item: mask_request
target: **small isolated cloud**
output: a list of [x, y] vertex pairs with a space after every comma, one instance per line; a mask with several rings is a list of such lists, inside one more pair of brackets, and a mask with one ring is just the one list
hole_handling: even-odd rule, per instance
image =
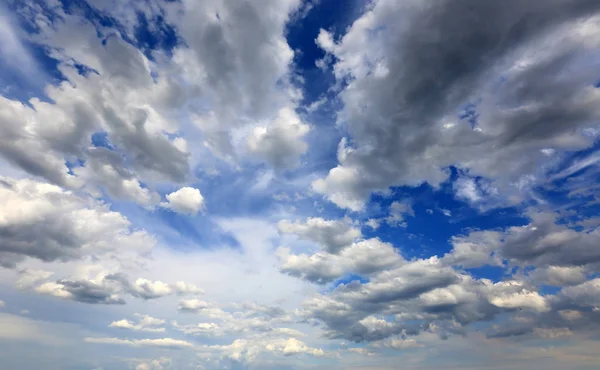
[[410, 216], [414, 217], [415, 215], [412, 205], [412, 201], [408, 200], [401, 201], [394, 201], [390, 206], [389, 211], [389, 215], [386, 219], [386, 221], [390, 226], [403, 227], [407, 226], [405, 219], [406, 216]]
[[155, 347], [173, 349], [193, 348], [193, 344], [189, 342], [170, 338], [152, 339], [132, 339], [134, 340], [105, 337], [86, 337], [83, 341], [87, 343], [104, 344], [110, 344], [137, 347]]
[[116, 304], [121, 305], [125, 304], [125, 300], [119, 296], [120, 290], [119, 285], [111, 281], [103, 279], [101, 280], [89, 280], [85, 279], [77, 280], [71, 280], [64, 279], [54, 282], [47, 282], [42, 284], [35, 288], [36, 292], [67, 300], [71, 300], [89, 304], [104, 304], [111, 305]]
[[370, 218], [372, 219], [369, 219], [365, 222], [366, 226], [370, 227], [372, 230], [376, 230], [380, 227], [381, 221], [382, 220]]
[[197, 294], [203, 294], [203, 290], [192, 284], [181, 281], [171, 284], [160, 281], [154, 281], [142, 278], [138, 278], [134, 283], [130, 283], [124, 276], [115, 276], [115, 279], [121, 282], [130, 295], [147, 300], [159, 298], [174, 294], [180, 295]]
[[175, 212], [183, 214], [194, 215], [204, 209], [204, 198], [198, 189], [189, 187], [184, 187], [174, 192], [166, 195], [167, 202], [162, 202], [161, 206], [172, 210]]
[[142, 315], [137, 313], [133, 315], [139, 318], [137, 324], [129, 320], [124, 319], [112, 322], [109, 326], [115, 328], [127, 329], [135, 331], [150, 332], [158, 333], [159, 332], [163, 332], [167, 329], [159, 326], [165, 324], [165, 320], [155, 318], [148, 315]]

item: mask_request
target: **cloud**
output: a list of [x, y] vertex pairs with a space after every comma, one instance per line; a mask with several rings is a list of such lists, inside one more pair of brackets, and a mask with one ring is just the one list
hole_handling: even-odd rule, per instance
[[[77, 18], [75, 14], [67, 15], [60, 6], [47, 9], [55, 18], [54, 22], [47, 19], [48, 15], [42, 12], [37, 15], [37, 32], [31, 41], [44, 45], [49, 55], [60, 63], [58, 67], [66, 80], [56, 86], [49, 85], [45, 91], [49, 101], [32, 98], [27, 105], [4, 97], [0, 97], [0, 118], [2, 129], [0, 153], [5, 159], [33, 176], [40, 176], [55, 184], [69, 188], [78, 188], [87, 181], [86, 187], [106, 189], [113, 196], [131, 199], [147, 205], [154, 201], [155, 194], [140, 185], [139, 177], [149, 180], [166, 180], [182, 182], [189, 172], [188, 153], [179, 149], [181, 140], [171, 139], [165, 133], [175, 134], [177, 127], [166, 119], [167, 112], [178, 104], [171, 104], [175, 95], [184, 94], [183, 89], [166, 75], [157, 76], [157, 84], [151, 75], [150, 62], [141, 52], [114, 33], [103, 41], [98, 36], [98, 30], [89, 21]], [[90, 147], [90, 136], [104, 132], [111, 149]], [[83, 163], [73, 172], [66, 166], [68, 162]], [[83, 65], [95, 72], [80, 74], [77, 67]], [[124, 165], [121, 155], [127, 158], [128, 169]]]
[[[460, 264], [466, 267], [475, 267], [487, 264], [499, 264], [498, 257], [508, 259], [518, 265], [544, 267], [554, 274], [565, 273], [568, 269], [558, 269], [562, 267], [592, 266], [600, 260], [600, 252], [594, 247], [600, 239], [600, 230], [596, 229], [588, 231], [577, 231], [559, 222], [559, 215], [553, 212], [530, 209], [524, 214], [530, 218], [528, 225], [508, 227], [503, 231], [474, 231], [465, 236], [453, 238], [453, 251], [444, 258], [452, 263]], [[532, 275], [541, 278], [542, 270]]]
[[46, 280], [53, 275], [53, 272], [42, 270], [33, 270], [25, 268], [19, 270], [18, 273], [19, 277], [15, 284], [16, 287], [20, 289], [26, 289], [31, 288], [35, 285], [41, 281]]
[[173, 288], [179, 295], [196, 294], [204, 294], [204, 291], [193, 284], [184, 282], [183, 281], [179, 281], [173, 284]]
[[126, 303], [118, 294], [120, 291], [119, 287], [104, 279], [99, 282], [92, 280], [70, 280], [62, 279], [55, 282], [47, 282], [40, 285], [35, 288], [36, 292], [53, 296], [59, 298], [76, 301], [89, 304], [117, 304], [121, 305]]
[[119, 213], [109, 210], [107, 206], [101, 203], [49, 184], [26, 179], [17, 180], [9, 178], [0, 178], [0, 191], [0, 264], [10, 267], [15, 267], [17, 263], [28, 257], [36, 258], [43, 261], [65, 261], [78, 259], [85, 255], [98, 255], [116, 253], [141, 253], [149, 251], [155, 243], [154, 239], [143, 230], [132, 230], [128, 219]]
[[276, 169], [292, 168], [297, 166], [299, 157], [307, 151], [308, 147], [307, 143], [302, 140], [309, 131], [310, 127], [301, 121], [300, 117], [291, 108], [283, 108], [279, 111], [278, 115], [270, 125], [255, 127], [248, 139], [247, 144], [249, 153], [263, 160]]
[[276, 306], [260, 305], [253, 303], [233, 304], [228, 308], [217, 304], [196, 299], [179, 301], [178, 310], [183, 313], [192, 313], [210, 321], [200, 322], [196, 324], [181, 325], [175, 321], [171, 323], [176, 329], [188, 335], [211, 337], [230, 335], [237, 335], [258, 333], [277, 337], [277, 336], [300, 337], [305, 335], [301, 332], [287, 327], [282, 327], [281, 325], [292, 323], [293, 319], [286, 311]]
[[179, 349], [192, 348], [193, 344], [186, 341], [169, 338], [153, 339], [139, 339], [131, 340], [127, 339], [111, 338], [89, 337], [84, 338], [84, 342], [98, 344], [107, 344], [122, 345], [136, 347], [155, 347], [173, 349]]
[[[546, 368], [597, 364], [592, 348], [600, 326], [598, 226], [593, 178], [599, 155], [589, 148], [597, 141], [600, 91], [597, 86], [600, 5], [591, 0], [507, 0], [501, 4], [471, 0], [378, 0], [344, 10], [306, 44], [295, 42], [309, 30], [300, 22], [313, 5], [298, 0], [216, 1], [92, 1], [77, 3], [16, 1], [9, 14], [16, 17], [0, 27], [0, 43], [9, 53], [0, 57], [10, 73], [16, 69], [32, 84], [3, 90], [0, 99], [0, 166], [8, 177], [0, 177], [0, 266], [0, 277], [15, 313], [49, 301], [44, 316], [81, 323], [65, 334], [35, 319], [0, 314], [0, 338], [11, 343], [0, 354], [9, 367], [180, 369], [208, 369], [396, 366], [400, 350], [411, 367], [425, 368], [441, 359], [455, 368], [485, 368], [493, 350], [505, 345], [504, 362]], [[379, 226], [403, 227], [413, 221], [431, 233], [402, 243], [402, 231]], [[204, 217], [177, 217], [156, 207], [191, 216], [205, 211], [207, 198], [216, 208]], [[186, 348], [171, 359], [154, 353]], [[124, 347], [87, 351], [92, 343]], [[318, 61], [310, 50], [315, 44], [326, 54]], [[118, 355], [134, 348], [141, 357], [134, 359]], [[567, 339], [578, 350], [555, 349]], [[107, 336], [92, 331], [98, 328], [125, 336]], [[335, 158], [328, 143], [340, 139]], [[37, 356], [21, 341], [35, 342]], [[397, 190], [411, 197], [388, 199]], [[39, 97], [23, 102], [14, 97], [32, 95]], [[517, 206], [484, 214], [494, 207]], [[58, 78], [45, 76], [41, 66]], [[348, 349], [346, 341], [360, 344]]]
[[564, 225], [557, 224], [557, 215], [549, 212], [532, 212], [528, 215], [532, 218], [530, 224], [522, 227], [512, 227], [507, 230], [500, 253], [506, 258], [510, 258], [519, 262], [533, 264], [540, 266], [546, 265], [565, 266], [580, 266], [594, 263], [599, 261], [600, 255], [598, 249], [594, 247], [600, 239], [600, 230], [597, 229], [589, 232], [579, 232], [571, 229]]
[[[335, 44], [324, 30], [316, 42], [336, 60], [333, 70], [338, 82], [348, 82], [338, 95], [344, 106], [337, 119], [348, 131], [352, 141], [342, 140], [338, 152], [338, 165], [313, 183], [313, 189], [341, 207], [359, 211], [370, 193], [401, 185], [416, 186], [426, 182], [435, 186], [448, 179], [448, 165], [468, 169], [470, 176], [482, 176], [495, 181], [505, 194], [520, 192], [513, 184], [522, 176], [535, 174], [533, 169], [548, 159], [540, 150], [550, 148], [558, 151], [584, 149], [593, 143], [582, 131], [597, 119], [600, 94], [592, 85], [597, 78], [597, 68], [588, 60], [595, 58], [592, 51], [599, 41], [596, 16], [600, 6], [591, 2], [553, 0], [551, 6], [545, 1], [533, 1], [526, 4], [514, 1], [500, 5], [471, 0], [459, 1], [394, 2], [381, 0], [374, 3]], [[468, 199], [476, 201], [483, 196], [470, 179], [466, 179], [458, 191]], [[577, 73], [568, 78], [560, 78], [572, 68], [577, 68]], [[466, 107], [472, 110], [470, 114], [459, 114]]]
[[394, 226], [406, 227], [407, 225], [405, 220], [405, 216], [408, 215], [414, 217], [414, 211], [412, 207], [412, 202], [409, 200], [402, 201], [394, 201], [390, 206], [389, 215], [386, 219], [386, 221], [389, 225]]
[[[64, 278], [53, 281], [44, 281], [54, 274], [42, 271], [35, 272], [39, 275], [22, 275], [17, 281], [16, 285], [22, 289], [30, 288], [39, 293], [53, 296], [59, 298], [91, 304], [125, 304], [125, 300], [120, 296], [126, 294], [145, 300], [150, 300], [172, 295], [203, 294], [202, 290], [191, 284], [180, 281], [172, 284], [140, 278], [132, 283], [124, 272], [112, 272], [105, 269], [103, 265], [82, 265], [77, 268], [78, 272], [75, 277]], [[96, 271], [95, 276], [89, 277], [89, 273]]]
[[600, 293], [600, 278], [595, 278], [595, 279], [587, 281], [575, 286], [567, 287], [562, 289], [558, 296], [561, 303], [567, 303], [574, 304], [580, 307], [595, 307], [600, 306], [600, 299], [598, 293]]
[[474, 231], [465, 236], [453, 236], [451, 240], [453, 250], [444, 256], [442, 260], [448, 264], [462, 266], [466, 268], [471, 268], [480, 267], [486, 265], [501, 265], [501, 261], [493, 253], [498, 249], [501, 243], [502, 234], [500, 232], [487, 230], [485, 231]]
[[76, 168], [73, 172], [88, 185], [89, 190], [92, 194], [96, 194], [104, 188], [113, 198], [120, 199], [133, 200], [139, 204], [150, 207], [158, 203], [159, 198], [158, 194], [142, 186], [140, 182], [131, 171], [126, 168], [125, 161], [120, 153], [104, 148], [88, 148], [88, 156], [86, 160], [86, 166]]
[[528, 274], [530, 277], [539, 284], [543, 284], [561, 287], [580, 284], [586, 281], [586, 275], [583, 267], [570, 267], [549, 266], [536, 269]]
[[309, 347], [306, 343], [294, 338], [283, 339], [282, 337], [275, 339], [249, 340], [241, 339], [237, 339], [228, 345], [222, 345], [206, 346], [200, 347], [207, 350], [221, 352], [223, 355], [236, 361], [251, 362], [256, 359], [256, 357], [262, 353], [272, 353], [287, 356], [292, 356], [305, 354], [316, 357], [320, 357], [326, 355], [322, 349]]
[[155, 299], [175, 294], [179, 295], [198, 294], [203, 294], [203, 290], [192, 284], [181, 281], [171, 284], [160, 281], [154, 281], [142, 278], [138, 278], [132, 284], [129, 280], [128, 277], [121, 273], [118, 273], [107, 276], [107, 279], [115, 281], [121, 285], [125, 291], [135, 297], [147, 300]]
[[325, 284], [341, 277], [345, 274], [352, 273], [366, 275], [377, 273], [387, 268], [401, 264], [404, 260], [395, 250], [391, 244], [383, 242], [375, 238], [355, 242], [337, 254], [333, 254], [325, 252], [318, 252], [312, 255], [301, 254], [297, 255], [293, 254], [286, 248], [278, 248], [277, 253], [281, 263], [281, 271], [290, 275], [298, 277], [314, 283]]
[[327, 252], [333, 254], [337, 254], [352, 243], [356, 239], [362, 236], [360, 229], [354, 227], [344, 220], [325, 220], [321, 218], [309, 218], [304, 221], [291, 222], [284, 219], [278, 223], [278, 230], [283, 233], [296, 235], [301, 239], [311, 241], [318, 244]]
[[550, 310], [549, 306], [545, 299], [537, 292], [533, 292], [525, 290], [517, 293], [504, 294], [494, 297], [489, 302], [498, 307], [511, 309], [528, 307], [540, 312], [546, 312]]
[[376, 353], [366, 348], [356, 347], [350, 347], [352, 348], [347, 348], [348, 353], [349, 352], [358, 354], [366, 356], [373, 356], [377, 355]]
[[158, 333], [159, 332], [165, 332], [166, 329], [163, 327], [156, 327], [165, 324], [165, 320], [159, 319], [147, 315], [133, 314], [139, 318], [138, 323], [135, 323], [131, 321], [124, 319], [112, 322], [108, 327], [127, 329], [135, 331], [152, 332]]
[[[425, 332], [435, 333], [442, 338], [455, 334], [464, 335], [469, 325], [478, 322], [493, 322], [495, 317], [503, 313], [525, 313], [546, 327], [559, 325], [563, 322], [551, 324], [557, 318], [556, 310], [563, 309], [569, 305], [567, 297], [542, 296], [534, 286], [520, 280], [506, 280], [495, 283], [486, 279], [477, 279], [445, 264], [442, 260], [434, 257], [427, 259], [415, 260], [381, 270], [371, 275], [368, 282], [354, 281], [339, 285], [330, 291], [306, 300], [299, 314], [307, 320], [323, 323], [326, 337], [344, 339], [356, 342], [376, 342], [402, 334], [404, 340], [408, 336], [415, 336]], [[593, 294], [581, 286], [586, 293], [574, 290], [569, 294], [580, 304]]]
[[422, 344], [418, 343], [415, 339], [391, 339], [390, 340], [382, 341], [382, 343], [376, 343], [375, 346], [378, 347], [382, 346], [388, 348], [397, 350], [401, 350], [419, 347], [422, 347]]
[[167, 202], [160, 203], [163, 207], [171, 209], [177, 213], [193, 215], [204, 209], [204, 198], [198, 189], [188, 187], [184, 187], [174, 192], [166, 195]]
[[162, 357], [160, 358], [141, 362], [136, 365], [135, 370], [163, 370], [171, 368], [172, 360], [166, 357]]

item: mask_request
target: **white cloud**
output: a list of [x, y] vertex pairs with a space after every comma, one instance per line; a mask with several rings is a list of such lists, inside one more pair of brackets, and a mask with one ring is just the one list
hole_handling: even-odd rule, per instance
[[147, 299], [159, 298], [160, 297], [172, 294], [174, 289], [168, 284], [161, 281], [151, 281], [147, 279], [139, 278], [135, 282], [131, 287], [131, 292], [136, 295], [142, 298]]
[[53, 275], [53, 272], [42, 270], [22, 269], [18, 271], [19, 277], [15, 284], [16, 287], [20, 289], [26, 289], [32, 287], [41, 281], [46, 280]]
[[174, 192], [166, 195], [167, 202], [161, 203], [161, 206], [171, 209], [178, 213], [193, 215], [204, 209], [204, 198], [198, 189], [188, 187], [184, 187]]
[[152, 332], [158, 333], [159, 332], [165, 332], [166, 328], [157, 326], [165, 324], [165, 320], [152, 317], [148, 315], [142, 315], [137, 313], [133, 316], [139, 317], [138, 324], [131, 321], [124, 319], [112, 322], [108, 327], [127, 329], [135, 331]]
[[389, 340], [383, 341], [382, 346], [393, 349], [398, 350], [420, 347], [423, 345], [419, 343], [416, 340], [412, 339], [391, 339]]
[[143, 230], [132, 231], [130, 221], [120, 213], [112, 211], [105, 205], [85, 197], [78, 196], [57, 186], [25, 179], [19, 180], [8, 178], [0, 178], [0, 229], [4, 230], [0, 245], [0, 263], [10, 267], [27, 257], [33, 257], [43, 261], [68, 260], [78, 259], [85, 255], [120, 254], [149, 252], [155, 243], [154, 239]]
[[237, 339], [228, 345], [212, 346], [208, 346], [200, 347], [208, 350], [221, 352], [225, 356], [234, 360], [252, 362], [256, 357], [262, 353], [270, 353], [279, 354], [285, 356], [291, 356], [304, 354], [319, 357], [324, 356], [325, 352], [322, 349], [309, 347], [306, 343], [294, 338], [283, 339], [282, 337], [277, 339], [247, 340], [241, 339]]
[[344, 249], [338, 254], [334, 254], [323, 252], [318, 252], [312, 255], [301, 254], [297, 255], [293, 254], [286, 248], [281, 248], [276, 251], [281, 261], [281, 271], [288, 274], [316, 283], [322, 284], [330, 282], [346, 274], [353, 273], [367, 275], [379, 272], [388, 268], [399, 265], [403, 262], [403, 258], [397, 253], [391, 244], [382, 242], [378, 239], [370, 239], [356, 242]]
[[414, 217], [415, 214], [410, 200], [405, 200], [401, 201], [394, 201], [390, 206], [389, 215], [386, 219], [386, 221], [389, 225], [394, 226], [406, 227], [407, 225], [405, 220], [405, 216], [408, 215]]
[[86, 343], [105, 344], [123, 345], [137, 347], [156, 347], [174, 349], [192, 348], [193, 344], [187, 341], [170, 338], [152, 339], [139, 339], [131, 340], [127, 339], [111, 338], [87, 337], [83, 339]]
[[550, 308], [546, 300], [538, 292], [534, 292], [523, 290], [522, 292], [498, 295], [500, 296], [491, 297], [490, 302], [496, 306], [511, 309], [520, 308], [529, 308], [539, 312], [546, 312], [550, 310]]
[[141, 362], [136, 365], [135, 370], [165, 370], [171, 368], [172, 360], [166, 357], [162, 357], [160, 358]]
[[200, 288], [199, 288], [193, 284], [184, 282], [183, 281], [179, 281], [172, 285], [174, 289], [178, 294], [182, 295], [193, 294], [202, 294], [205, 292]]
[[371, 228], [373, 230], [377, 230], [379, 227], [381, 222], [380, 220], [371, 218], [370, 220], [369, 218], [365, 224]]

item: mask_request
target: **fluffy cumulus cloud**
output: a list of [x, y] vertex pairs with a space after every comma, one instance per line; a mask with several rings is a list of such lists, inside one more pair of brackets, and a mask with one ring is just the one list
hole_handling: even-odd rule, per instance
[[121, 214], [110, 210], [108, 206], [87, 196], [80, 196], [55, 185], [26, 179], [18, 180], [3, 177], [0, 181], [0, 201], [2, 205], [0, 215], [1, 240], [0, 245], [0, 263], [4, 266], [10, 267], [26, 258], [33, 258], [45, 261], [66, 261], [81, 258], [88, 255], [100, 255], [131, 252], [143, 252], [151, 249], [156, 241], [145, 231], [132, 229], [130, 221]]
[[278, 224], [279, 232], [296, 235], [300, 238], [316, 243], [329, 253], [336, 254], [346, 247], [350, 245], [354, 240], [362, 235], [360, 230], [343, 220], [325, 220], [321, 218], [309, 218], [303, 221], [290, 222], [286, 220], [281, 220]]
[[166, 202], [162, 203], [162, 207], [168, 208], [178, 213], [186, 214], [190, 214], [192, 215], [197, 213], [204, 208], [204, 198], [198, 189], [189, 187], [185, 187], [166, 195]]
[[401, 362], [414, 369], [463, 368], [592, 369], [600, 362], [600, 217], [600, 154], [600, 3], [595, 0], [381, 0], [350, 2], [333, 10], [328, 2], [309, 0], [206, 1], [118, 0], [45, 1], [21, 0], [0, 5], [0, 281], [0, 355], [4, 367], [26, 370], [53, 368], [164, 370], [173, 369], [396, 369]]
[[165, 324], [165, 320], [152, 317], [151, 316], [138, 314], [136, 312], [135, 316], [139, 317], [139, 322], [135, 323], [129, 320], [124, 319], [112, 322], [109, 327], [117, 328], [126, 329], [137, 331], [153, 332], [157, 333], [166, 331], [164, 327], [159, 327], [164, 324]]
[[301, 121], [297, 114], [289, 108], [282, 108], [273, 122], [268, 126], [260, 126], [255, 128], [248, 139], [248, 151], [252, 154], [262, 159], [276, 168], [287, 168], [297, 166], [299, 157], [307, 151], [308, 145], [302, 140], [309, 130], [309, 126]]
[[277, 254], [281, 261], [281, 271], [290, 275], [300, 277], [309, 281], [323, 284], [337, 279], [346, 274], [358, 274], [367, 275], [378, 272], [385, 268], [401, 264], [404, 260], [396, 251], [393, 246], [378, 239], [369, 239], [354, 243], [338, 254], [334, 254], [327, 252], [318, 252], [311, 255], [303, 254], [293, 254], [289, 249], [284, 247], [277, 250]]

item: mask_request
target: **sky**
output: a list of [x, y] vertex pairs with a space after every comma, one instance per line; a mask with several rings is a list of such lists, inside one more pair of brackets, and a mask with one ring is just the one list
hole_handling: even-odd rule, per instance
[[600, 2], [592, 0], [9, 0], [0, 3], [0, 359], [5, 368], [24, 370], [351, 369], [360, 370], [507, 369], [592, 370], [600, 363]]

